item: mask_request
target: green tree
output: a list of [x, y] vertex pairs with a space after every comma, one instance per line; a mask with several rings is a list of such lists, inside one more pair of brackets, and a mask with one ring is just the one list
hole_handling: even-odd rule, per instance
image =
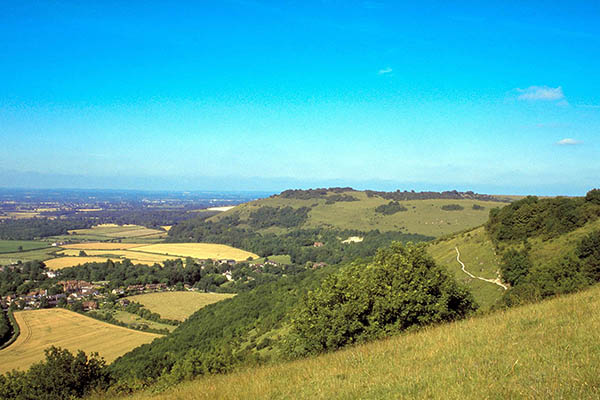
[[503, 256], [503, 261], [500, 267], [502, 276], [505, 282], [507, 282], [514, 286], [519, 284], [528, 273], [532, 266], [527, 250], [519, 251], [510, 248]]
[[304, 297], [292, 323], [292, 331], [287, 340], [290, 354], [300, 355], [336, 349], [345, 345], [370, 339], [416, 326], [458, 319], [477, 309], [472, 296], [441, 268], [427, 255], [424, 247], [411, 244], [404, 246], [398, 242], [389, 247], [379, 250], [372, 263], [366, 265], [357, 263], [350, 266], [325, 280], [320, 288]]

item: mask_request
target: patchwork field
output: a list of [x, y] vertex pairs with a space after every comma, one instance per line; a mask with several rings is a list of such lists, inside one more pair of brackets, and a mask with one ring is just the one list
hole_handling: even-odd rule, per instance
[[21, 331], [20, 335], [15, 342], [5, 349], [0, 350], [0, 373], [4, 373], [13, 369], [25, 370], [32, 364], [44, 358], [43, 350], [52, 345], [66, 348], [72, 351], [82, 350], [87, 353], [97, 352], [109, 362], [138, 346], [152, 341], [160, 335], [136, 331], [102, 322], [64, 309], [57, 308], [16, 312], [15, 317]]
[[192, 314], [205, 306], [235, 296], [232, 294], [210, 293], [186, 292], [162, 292], [158, 293], [151, 293], [127, 297], [131, 300], [142, 304], [151, 311], [159, 314], [164, 318], [182, 321], [186, 319]]
[[249, 257], [258, 258], [256, 254], [229, 246], [220, 244], [204, 243], [163, 243], [157, 244], [137, 247], [135, 251], [189, 257], [203, 259], [232, 259], [238, 261], [242, 261], [248, 259]]
[[128, 398], [144, 399], [345, 399], [596, 399], [600, 397], [600, 340], [600, 286], [587, 291], [501, 312], [422, 330], [320, 356], [286, 363], [256, 367], [230, 374], [207, 376], [175, 386], [161, 394], [141, 393]]

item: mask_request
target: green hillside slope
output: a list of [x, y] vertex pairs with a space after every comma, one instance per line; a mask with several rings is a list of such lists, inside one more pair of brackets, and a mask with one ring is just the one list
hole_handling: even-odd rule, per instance
[[[305, 199], [285, 197], [281, 195], [267, 198], [240, 205], [228, 211], [210, 218], [209, 221], [218, 221], [225, 217], [239, 216], [241, 227], [247, 227], [252, 214], [265, 207], [278, 208], [290, 207], [296, 210], [304, 207], [308, 209], [307, 217], [297, 228], [307, 229], [314, 228], [328, 228], [332, 229], [368, 231], [378, 229], [383, 232], [399, 231], [437, 237], [481, 225], [487, 220], [490, 208], [505, 206], [507, 202], [477, 200], [473, 199], [449, 199], [401, 200], [397, 202], [406, 210], [388, 214], [376, 211], [377, 207], [388, 205], [392, 200], [384, 198], [379, 195], [361, 191], [328, 192], [325, 196]], [[258, 229], [259, 232], [282, 233], [290, 230], [290, 226], [274, 226]], [[462, 209], [446, 211], [441, 208], [450, 205], [459, 205]], [[340, 196], [356, 200], [332, 201]]]
[[261, 367], [226, 375], [208, 376], [170, 388], [163, 395], [137, 394], [133, 399], [257, 399], [261, 398], [333, 399], [430, 398], [459, 399], [506, 398], [566, 398], [591, 399], [600, 396], [600, 318], [597, 311], [600, 307], [600, 287], [596, 286], [587, 291], [509, 310], [399, 336], [300, 361]]

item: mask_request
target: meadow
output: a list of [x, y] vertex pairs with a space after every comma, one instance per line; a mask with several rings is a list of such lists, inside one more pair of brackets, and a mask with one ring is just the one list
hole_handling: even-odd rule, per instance
[[26, 251], [50, 247], [50, 243], [41, 241], [19, 240], [0, 240], [0, 253], [10, 253], [19, 252], [19, 248], [21, 248], [21, 251]]
[[255, 258], [259, 258], [256, 254], [226, 245], [207, 243], [162, 243], [137, 247], [136, 251], [140, 252], [182, 256], [183, 257], [190, 257], [202, 259], [232, 259], [238, 261], [244, 261], [250, 257]]
[[71, 267], [86, 263], [93, 263], [91, 262], [99, 263], [103, 263], [107, 261], [108, 257], [93, 257], [89, 256], [81, 257], [77, 256], [75, 257], [61, 257], [49, 259], [44, 261], [46, 267], [50, 270], [58, 270], [64, 268]]
[[165, 292], [144, 294], [128, 297], [128, 299], [140, 303], [152, 312], [158, 313], [163, 318], [182, 321], [186, 319], [195, 312], [205, 306], [234, 296], [233, 294], [211, 293], [187, 292], [176, 291], [178, 292]]
[[[319, 228], [354, 229], [362, 231], [369, 231], [373, 229], [378, 229], [383, 232], [392, 231], [399, 231], [437, 237], [479, 226], [486, 222], [491, 208], [504, 206], [508, 203], [490, 201], [468, 200], [411, 200], [398, 202], [408, 210], [389, 215], [375, 212], [375, 208], [391, 201], [378, 197], [369, 197], [363, 192], [347, 192], [346, 194], [355, 197], [358, 201], [327, 203], [326, 199], [310, 199], [306, 200], [277, 197], [262, 199], [236, 206], [235, 208], [207, 219], [215, 221], [238, 212], [242, 220], [247, 220], [251, 212], [255, 211], [264, 206], [275, 207], [284, 207], [289, 206], [294, 208], [309, 207], [308, 220], [300, 227], [305, 228]], [[456, 211], [445, 211], [440, 207], [455, 204], [460, 205], [464, 209]], [[271, 227], [262, 231], [278, 234], [285, 232], [283, 228]], [[474, 204], [483, 207], [483, 209], [473, 209]]]
[[124, 311], [118, 310], [110, 311], [115, 319], [123, 323], [133, 325], [147, 325], [149, 328], [158, 330], [163, 329], [167, 329], [168, 331], [172, 331], [177, 327], [173, 325], [164, 324], [157, 322], [148, 320], [141, 317], [135, 314]]
[[[135, 264], [153, 265], [156, 263], [160, 264], [165, 261], [171, 259], [181, 259], [181, 257], [150, 253], [128, 250], [82, 250], [89, 256], [103, 257], [106, 259], [111, 259], [114, 261], [118, 261], [126, 258], [131, 260]], [[58, 253], [59, 255], [72, 256], [78, 256], [81, 250], [69, 249]]]
[[83, 350], [87, 353], [97, 352], [109, 362], [139, 345], [150, 342], [161, 335], [136, 331], [103, 322], [60, 308], [48, 309], [14, 312], [15, 317], [21, 332], [16, 341], [6, 348], [0, 351], [0, 373], [4, 373], [13, 369], [25, 370], [32, 364], [44, 359], [44, 349], [52, 345], [66, 348], [72, 351]]
[[127, 239], [145, 237], [159, 238], [166, 237], [166, 232], [161, 230], [152, 229], [137, 225], [127, 225], [105, 224], [101, 224], [88, 229], [78, 229], [69, 231], [69, 235], [75, 239], [79, 237], [84, 238], [98, 238], [98, 240]]
[[600, 394], [600, 320], [597, 311], [600, 307], [600, 287], [596, 286], [586, 291], [500, 312], [421, 330], [315, 357], [286, 363], [256, 367], [225, 375], [211, 375], [178, 385], [161, 394], [140, 393], [128, 398], [139, 399], [284, 399], [288, 398], [303, 399], [470, 399], [533, 398], [598, 398]]
[[55, 247], [46, 247], [44, 248], [31, 250], [27, 251], [10, 253], [0, 253], [0, 265], [6, 265], [20, 261], [24, 262], [37, 260], [44, 261], [52, 258], [56, 255], [53, 254], [59, 249]]

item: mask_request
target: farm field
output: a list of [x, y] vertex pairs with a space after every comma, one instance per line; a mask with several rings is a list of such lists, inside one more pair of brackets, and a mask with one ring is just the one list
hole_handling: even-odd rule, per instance
[[288, 265], [292, 264], [290, 255], [271, 255], [271, 256], [264, 258], [259, 258], [252, 261], [252, 263], [258, 263], [256, 264], [262, 263], [267, 259], [271, 261], [275, 262], [279, 264]]
[[75, 240], [78, 236], [91, 238], [96, 237], [100, 240], [124, 239], [142, 237], [165, 237], [167, 233], [161, 230], [151, 229], [137, 225], [126, 225], [104, 224], [102, 225], [98, 225], [88, 229], [81, 229], [69, 231], [69, 233]]
[[54, 247], [45, 247], [45, 248], [26, 251], [22, 252], [6, 253], [0, 253], [0, 265], [7, 265], [19, 261], [25, 262], [30, 261], [37, 260], [44, 261], [54, 257], [55, 252], [61, 249]]
[[429, 328], [319, 356], [292, 362], [262, 366], [224, 375], [211, 375], [178, 385], [161, 394], [140, 393], [128, 398], [136, 399], [288, 399], [493, 399], [591, 399], [600, 397], [600, 319], [597, 311], [600, 307], [600, 285], [583, 292], [505, 311]]
[[53, 270], [58, 270], [64, 268], [76, 266], [85, 263], [98, 262], [103, 263], [109, 258], [105, 257], [92, 257], [90, 256], [80, 257], [61, 257], [49, 259], [44, 262], [48, 269]]
[[103, 242], [87, 242], [85, 243], [71, 244], [60, 246], [65, 249], [90, 250], [124, 250], [129, 249], [135, 247], [141, 246], [143, 244], [135, 243], [125, 243]]
[[143, 252], [190, 257], [202, 259], [233, 259], [237, 261], [242, 261], [248, 259], [249, 257], [258, 258], [256, 254], [229, 246], [220, 244], [204, 243], [162, 243], [137, 247], [135, 251]]
[[15, 317], [20, 328], [21, 332], [16, 341], [8, 347], [0, 351], [0, 373], [4, 373], [13, 369], [25, 370], [32, 364], [44, 358], [44, 349], [52, 345], [66, 348], [72, 351], [82, 350], [87, 353], [97, 352], [109, 362], [139, 345], [150, 342], [161, 335], [136, 331], [102, 322], [61, 308], [14, 312]]
[[[135, 264], [142, 264], [153, 265], [156, 263], [161, 263], [170, 259], [181, 259], [181, 257], [150, 253], [128, 250], [82, 250], [89, 256], [93, 256], [109, 258], [115, 261], [121, 259], [128, 258]], [[72, 256], [78, 256], [81, 250], [68, 249], [58, 253], [59, 255]]]
[[164, 324], [152, 321], [147, 320], [135, 314], [130, 313], [125, 311], [118, 310], [112, 312], [114, 318], [121, 322], [128, 324], [139, 325], [146, 325], [152, 329], [166, 329], [172, 331], [177, 327], [173, 325]]
[[182, 321], [186, 319], [195, 312], [205, 306], [235, 296], [232, 294], [212, 293], [182, 292], [168, 292], [152, 293], [132, 296], [127, 298], [133, 301], [138, 302], [151, 311], [159, 314], [162, 318], [171, 319]]
[[[509, 203], [490, 201], [468, 200], [411, 200], [398, 202], [408, 210], [389, 215], [375, 212], [375, 208], [381, 205], [387, 204], [391, 201], [378, 197], [368, 197], [365, 192], [345, 192], [349, 195], [355, 197], [359, 201], [337, 202], [330, 204], [326, 204], [326, 199], [310, 199], [306, 200], [277, 197], [262, 199], [239, 205], [232, 209], [207, 219], [214, 221], [226, 216], [238, 213], [242, 221], [247, 220], [251, 212], [255, 211], [264, 206], [275, 207], [284, 207], [289, 206], [293, 208], [310, 207], [307, 220], [300, 228], [320, 228], [355, 229], [363, 231], [378, 229], [383, 232], [392, 231], [401, 231], [407, 233], [413, 233], [436, 237], [472, 228], [481, 225], [487, 221], [490, 209], [504, 206]], [[455, 211], [445, 211], [440, 207], [456, 203], [464, 209]], [[261, 231], [278, 234], [283, 233], [287, 230], [279, 227], [271, 227]], [[484, 209], [473, 209], [474, 204]]]
[[26, 251], [30, 250], [43, 248], [50, 247], [50, 244], [47, 242], [39, 241], [35, 241], [11, 240], [0, 240], [0, 253], [8, 253], [19, 252], [19, 247], [21, 247], [22, 251]]

